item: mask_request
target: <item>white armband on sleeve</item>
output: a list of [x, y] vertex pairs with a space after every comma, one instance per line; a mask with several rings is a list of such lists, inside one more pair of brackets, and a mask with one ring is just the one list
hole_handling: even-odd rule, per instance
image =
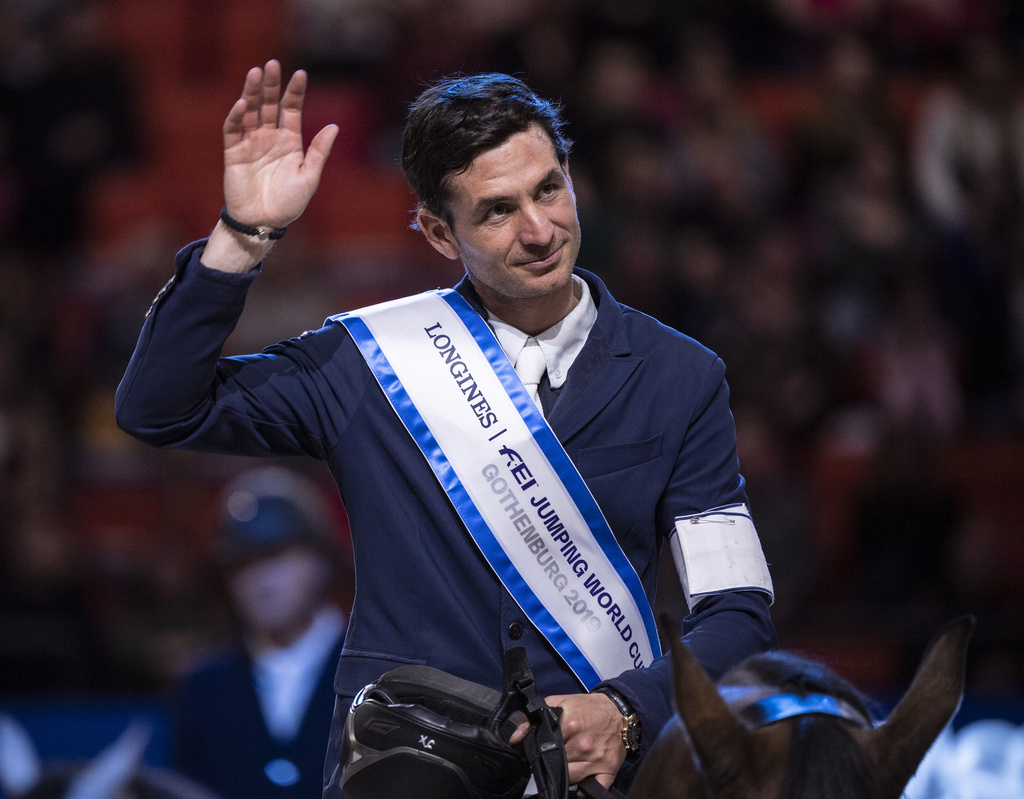
[[677, 517], [669, 542], [688, 605], [691, 612], [706, 596], [730, 591], [749, 590], [764, 592], [774, 602], [773, 586], [761, 545], [747, 506], [743, 504], [735, 504], [713, 509], [699, 514]]

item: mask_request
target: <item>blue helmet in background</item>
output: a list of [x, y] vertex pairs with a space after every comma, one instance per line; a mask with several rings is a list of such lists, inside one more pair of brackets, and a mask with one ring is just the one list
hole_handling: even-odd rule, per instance
[[319, 487], [309, 479], [284, 468], [272, 466], [246, 472], [228, 483], [221, 494], [221, 510], [216, 543], [216, 559], [221, 566], [231, 568], [257, 557], [273, 554], [291, 546], [306, 545], [335, 557], [338, 547], [331, 515]]

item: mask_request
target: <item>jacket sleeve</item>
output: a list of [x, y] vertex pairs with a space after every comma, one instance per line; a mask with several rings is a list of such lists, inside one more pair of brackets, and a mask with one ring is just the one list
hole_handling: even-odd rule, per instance
[[[701, 512], [737, 502], [746, 503], [745, 483], [739, 471], [734, 423], [729, 406], [729, 392], [724, 377], [724, 364], [716, 357], [704, 379], [699, 401], [695, 403], [683, 444], [677, 455], [672, 475], [662, 497], [659, 525], [663, 533], [672, 527], [677, 516]], [[705, 598], [681, 620], [683, 639], [714, 681], [729, 668], [751, 654], [767, 650], [777, 645], [776, 632], [770, 616], [770, 598], [761, 592], [736, 590], [720, 593]], [[637, 764], [648, 752], [659, 731], [675, 713], [671, 656], [666, 654], [656, 659], [650, 667], [628, 672], [604, 683], [620, 692], [640, 715], [643, 735], [640, 760], [626, 763], [620, 772], [618, 784], [623, 787], [630, 783]], [[661, 557], [669, 557], [666, 546]]]
[[303, 453], [322, 459], [339, 434], [338, 391], [354, 382], [364, 386], [366, 379], [355, 363], [346, 374], [326, 374], [325, 366], [339, 346], [352, 345], [339, 324], [273, 345], [259, 354], [225, 358], [220, 354], [242, 311], [247, 291], [259, 270], [241, 275], [207, 269], [199, 260], [205, 242], [196, 242], [177, 255], [175, 274], [156, 298], [146, 317], [136, 349], [116, 393], [115, 413], [119, 427], [135, 437], [152, 445], [245, 455], [289, 455]]
[[[773, 648], [776, 644], [776, 632], [770, 618], [767, 596], [757, 592], [729, 592], [708, 597], [684, 621], [684, 640], [697, 657], [713, 680], [717, 680], [728, 668], [752, 654]], [[658, 659], [648, 668], [602, 683], [615, 689], [625, 697], [641, 717], [642, 741], [640, 756], [635, 762], [627, 761], [620, 770], [616, 785], [626, 788], [632, 781], [639, 764], [649, 753], [657, 735], [674, 714], [672, 659], [669, 654]]]

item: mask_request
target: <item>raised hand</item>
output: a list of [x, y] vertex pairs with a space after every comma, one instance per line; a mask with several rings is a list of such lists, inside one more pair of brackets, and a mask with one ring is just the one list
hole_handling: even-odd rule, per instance
[[301, 70], [295, 72], [282, 92], [282, 73], [279, 61], [271, 60], [262, 68], [254, 67], [246, 76], [242, 95], [230, 110], [223, 127], [224, 155], [224, 189], [225, 201], [229, 214], [242, 223], [256, 227], [283, 228], [302, 213], [318, 186], [324, 165], [338, 132], [337, 125], [326, 126], [315, 135], [307, 151], [303, 151], [301, 116], [307, 85], [307, 74]]

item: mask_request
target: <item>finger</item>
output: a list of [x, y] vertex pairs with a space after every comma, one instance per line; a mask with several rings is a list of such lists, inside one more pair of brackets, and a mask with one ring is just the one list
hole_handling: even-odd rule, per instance
[[262, 94], [262, 102], [260, 108], [260, 124], [264, 127], [278, 127], [281, 89], [281, 68], [279, 62], [272, 59], [266, 63], [263, 71]]
[[303, 70], [298, 70], [291, 76], [280, 102], [280, 126], [301, 133], [301, 112], [304, 104], [308, 81], [307, 73]]
[[260, 104], [262, 96], [262, 85], [264, 74], [262, 68], [254, 67], [247, 73], [243, 88], [242, 99], [245, 103], [244, 114], [241, 120], [242, 131], [255, 129], [259, 123]]
[[230, 147], [242, 140], [244, 133], [244, 120], [247, 110], [247, 103], [245, 98], [239, 98], [232, 107], [225, 120], [223, 127], [224, 147]]
[[573, 695], [550, 695], [545, 698], [545, 702], [549, 707], [561, 709], [558, 719], [558, 724], [564, 734], [567, 734], [573, 729], [574, 715], [572, 711], [572, 702], [567, 700], [573, 699]]
[[524, 721], [517, 725], [517, 726], [510, 738], [509, 743], [514, 746], [522, 741], [525, 737], [531, 726], [529, 721]]
[[318, 178], [321, 173], [339, 132], [339, 127], [335, 125], [328, 125], [315, 135], [307, 150], [303, 166]]
[[614, 783], [615, 774], [607, 772], [607, 765], [602, 763], [583, 760], [575, 761], [569, 760], [568, 765], [568, 778], [570, 784], [578, 784], [588, 778], [592, 778], [598, 781], [603, 787], [608, 788]]

